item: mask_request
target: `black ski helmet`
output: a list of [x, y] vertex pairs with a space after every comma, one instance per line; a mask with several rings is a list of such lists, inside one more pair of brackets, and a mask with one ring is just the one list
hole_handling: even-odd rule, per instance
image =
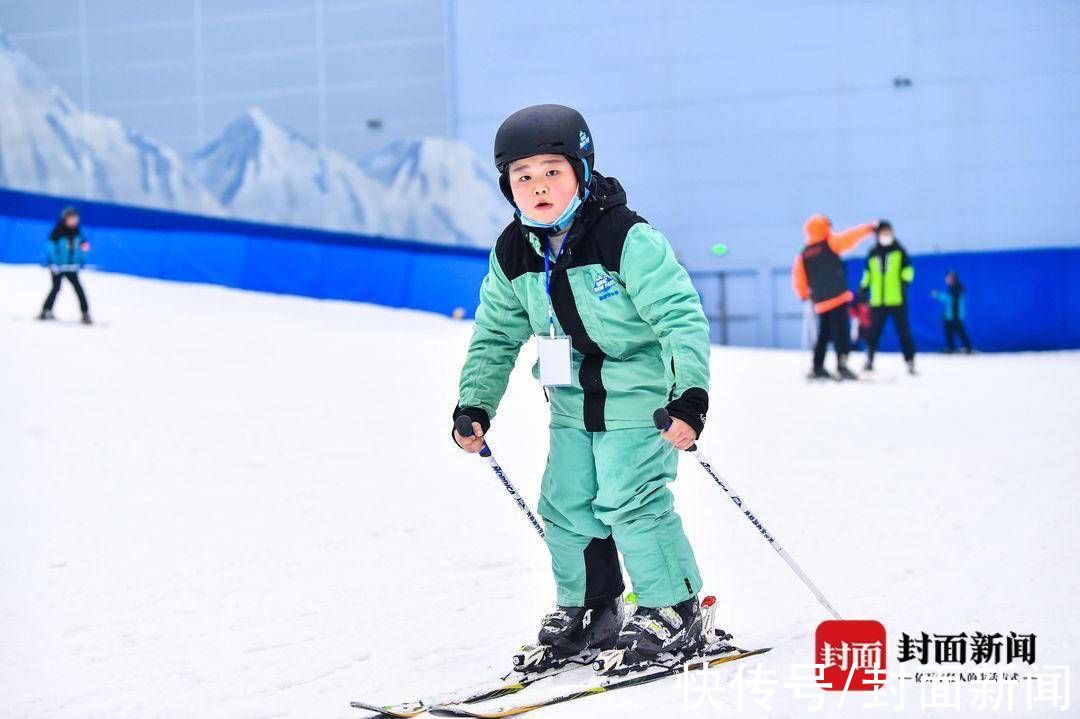
[[496, 134], [494, 145], [494, 159], [496, 167], [500, 173], [500, 188], [512, 205], [513, 199], [509, 186], [508, 169], [512, 161], [538, 154], [560, 154], [566, 156], [573, 167], [579, 183], [579, 191], [584, 198], [591, 179], [594, 162], [594, 145], [591, 133], [582, 115], [572, 108], [555, 104], [542, 104], [524, 108], [510, 115], [501, 125]]

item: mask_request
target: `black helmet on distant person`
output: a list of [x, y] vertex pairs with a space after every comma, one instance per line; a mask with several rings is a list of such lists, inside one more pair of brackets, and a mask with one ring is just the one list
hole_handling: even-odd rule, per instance
[[500, 173], [500, 188], [512, 205], [513, 200], [508, 181], [508, 167], [513, 161], [538, 154], [558, 154], [566, 156], [573, 167], [578, 179], [580, 196], [584, 199], [588, 195], [594, 164], [594, 145], [591, 132], [582, 115], [572, 108], [555, 104], [542, 104], [524, 108], [510, 115], [501, 125], [496, 134], [494, 145], [494, 159], [496, 167]]

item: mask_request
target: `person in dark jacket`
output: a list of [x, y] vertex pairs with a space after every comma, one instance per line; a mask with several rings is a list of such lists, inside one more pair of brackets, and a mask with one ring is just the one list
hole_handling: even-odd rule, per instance
[[813, 355], [813, 365], [809, 375], [811, 379], [833, 378], [823, 367], [829, 341], [833, 343], [837, 356], [837, 372], [840, 379], [859, 379], [847, 366], [846, 362], [850, 347], [850, 334], [848, 316], [848, 305], [854, 296], [848, 288], [840, 255], [852, 249], [878, 227], [878, 222], [869, 222], [835, 233], [828, 217], [816, 213], [805, 222], [804, 229], [806, 243], [803, 249], [795, 258], [792, 268], [792, 282], [795, 293], [802, 300], [811, 300], [819, 322], [818, 333]]
[[950, 270], [946, 275], [945, 280], [947, 288], [945, 292], [932, 291], [931, 295], [942, 303], [942, 316], [946, 341], [946, 353], [955, 353], [955, 336], [958, 335], [963, 345], [963, 352], [969, 355], [972, 351], [972, 345], [964, 327], [966, 312], [964, 297], [964, 289], [955, 270]]
[[85, 264], [86, 254], [89, 250], [89, 244], [81, 233], [80, 218], [78, 211], [72, 207], [66, 207], [62, 212], [61, 217], [49, 235], [48, 264], [52, 280], [52, 285], [38, 319], [45, 320], [54, 320], [53, 307], [63, 279], [67, 279], [77, 293], [83, 324], [92, 324], [86, 295], [79, 279], [78, 272]]
[[871, 313], [871, 327], [867, 340], [868, 348], [864, 371], [871, 371], [882, 331], [886, 320], [891, 317], [899, 338], [904, 358], [910, 374], [915, 374], [915, 347], [910, 328], [907, 309], [907, 288], [914, 278], [914, 268], [905, 249], [895, 237], [891, 224], [882, 219], [877, 230], [877, 242], [867, 257], [866, 264], [860, 286], [868, 290]]

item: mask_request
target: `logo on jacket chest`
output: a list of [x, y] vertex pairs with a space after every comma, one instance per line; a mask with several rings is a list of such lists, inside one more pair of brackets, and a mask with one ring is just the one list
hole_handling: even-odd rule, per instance
[[606, 274], [597, 274], [594, 280], [592, 290], [594, 294], [600, 301], [604, 301], [620, 294], [617, 284], [614, 278]]

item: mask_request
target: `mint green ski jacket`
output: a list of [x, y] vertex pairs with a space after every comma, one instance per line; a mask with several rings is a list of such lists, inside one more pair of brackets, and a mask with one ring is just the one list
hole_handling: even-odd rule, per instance
[[[626, 195], [617, 180], [596, 174], [596, 185], [565, 238], [562, 252], [552, 265], [550, 302], [555, 314], [557, 334], [571, 337], [573, 385], [547, 388], [552, 425], [596, 431], [653, 426], [652, 413], [660, 407], [691, 425], [700, 436], [708, 406], [710, 327], [690, 277], [676, 259], [667, 238], [626, 206]], [[460, 379], [457, 413], [466, 412], [485, 428], [494, 417], [521, 346], [535, 335], [548, 335], [549, 307], [543, 254], [547, 248], [546, 235], [515, 220], [501, 234], [490, 256], [488, 272], [482, 284], [473, 335]]]

